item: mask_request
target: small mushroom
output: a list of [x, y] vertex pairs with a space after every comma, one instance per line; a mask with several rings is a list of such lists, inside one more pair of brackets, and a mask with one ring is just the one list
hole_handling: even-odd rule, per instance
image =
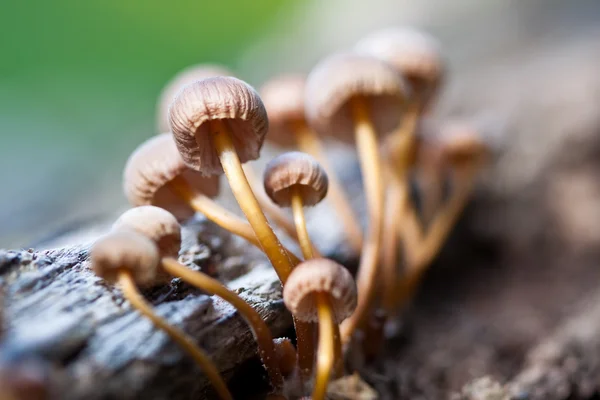
[[410, 27], [392, 27], [375, 32], [360, 40], [355, 47], [356, 51], [363, 54], [377, 57], [391, 64], [408, 82], [412, 89], [414, 101], [419, 105], [417, 109], [421, 112], [425, 108], [429, 107], [439, 89], [444, 77], [445, 69], [445, 63], [438, 40], [427, 33]]
[[306, 78], [302, 75], [285, 75], [271, 80], [265, 84], [261, 90], [261, 95], [269, 116], [269, 132], [266, 138], [281, 147], [297, 147], [300, 151], [310, 154], [320, 162], [328, 173], [330, 179], [328, 199], [331, 201], [332, 207], [339, 216], [344, 226], [344, 231], [352, 249], [358, 254], [362, 247], [362, 229], [339, 180], [333, 170], [328, 164], [327, 158], [321, 141], [316, 133], [306, 122], [304, 98], [305, 94]]
[[310, 155], [299, 152], [289, 152], [278, 156], [269, 162], [264, 172], [264, 187], [267, 194], [274, 203], [282, 207], [291, 207], [293, 214], [301, 249], [305, 259], [313, 258], [314, 252], [307, 229], [303, 206], [315, 206], [326, 196], [328, 188], [328, 178], [326, 173], [319, 163]]
[[235, 293], [224, 286], [217, 280], [201, 272], [191, 270], [178, 262], [177, 257], [181, 244], [181, 228], [175, 217], [168, 212], [160, 208], [152, 206], [145, 206], [132, 209], [126, 212], [118, 219], [113, 228], [119, 230], [133, 230], [142, 234], [153, 241], [160, 249], [160, 244], [167, 238], [169, 252], [163, 252], [160, 258], [163, 271], [171, 276], [178, 277], [209, 294], [218, 296], [233, 305], [248, 323], [256, 339], [261, 359], [268, 373], [272, 387], [276, 390], [280, 390], [283, 385], [283, 381], [277, 361], [273, 340], [268, 326], [258, 313], [245, 301]]
[[[180, 220], [190, 216], [196, 211], [202, 213], [211, 221], [234, 234], [243, 238], [257, 247], [262, 248], [250, 225], [212, 200], [219, 192], [219, 180], [217, 176], [207, 177], [187, 167], [177, 149], [171, 134], [165, 133], [149, 139], [138, 147], [129, 158], [124, 171], [124, 191], [130, 203], [134, 206], [153, 205], [163, 208], [173, 214]], [[292, 260], [298, 260], [292, 253], [288, 252]]]
[[158, 249], [154, 242], [145, 236], [132, 230], [126, 231], [122, 230], [112, 232], [96, 242], [91, 249], [91, 258], [92, 268], [97, 275], [110, 283], [119, 283], [125, 297], [135, 309], [152, 321], [155, 326], [165, 332], [189, 354], [200, 366], [222, 399], [233, 399], [218, 370], [207, 355], [195, 344], [193, 340], [182, 331], [170, 325], [162, 318], [157, 315], [139, 292], [138, 287], [150, 286], [155, 282], [160, 259]]
[[339, 54], [330, 57], [318, 64], [308, 76], [305, 96], [307, 120], [320, 132], [328, 133], [347, 142], [355, 140], [362, 172], [368, 211], [368, 230], [363, 246], [357, 280], [360, 296], [355, 314], [345, 322], [342, 328], [342, 340], [347, 343], [358, 326], [362, 325], [371, 308], [377, 280], [378, 264], [383, 216], [383, 201], [384, 193], [381, 163], [378, 145], [378, 135], [395, 131], [400, 124], [402, 117], [401, 110], [406, 101], [406, 86], [400, 75], [394, 69], [384, 62], [375, 58], [353, 54]]
[[319, 327], [319, 336], [317, 354], [317, 368], [312, 398], [316, 400], [321, 400], [325, 398], [328, 383], [335, 371], [339, 371], [341, 360], [341, 349], [335, 344], [340, 342], [336, 337], [338, 329], [338, 324], [352, 314], [357, 304], [357, 294], [356, 285], [350, 273], [342, 266], [331, 260], [322, 258], [318, 258], [305, 261], [297, 266], [293, 271], [284, 287], [283, 293], [284, 303], [291, 313], [300, 320], [310, 322], [318, 321]]
[[170, 124], [176, 144], [185, 163], [191, 168], [209, 176], [225, 173], [237, 202], [251, 225], [265, 253], [271, 262], [281, 281], [285, 283], [293, 265], [270, 226], [255, 197], [242, 168], [242, 163], [258, 158], [268, 126], [266, 111], [262, 102], [255, 90], [243, 81], [230, 77], [219, 77], [198, 81], [185, 87], [174, 100], [170, 108], [169, 116]]
[[167, 132], [170, 128], [168, 118], [168, 111], [171, 103], [179, 91], [185, 86], [195, 81], [218, 76], [233, 76], [232, 72], [223, 66], [214, 64], [199, 64], [184, 69], [175, 75], [166, 85], [160, 95], [157, 106], [157, 124], [159, 132]]
[[273, 342], [275, 350], [275, 356], [277, 360], [280, 370], [284, 378], [289, 378], [295, 372], [297, 363], [297, 357], [296, 350], [289, 338], [275, 338]]

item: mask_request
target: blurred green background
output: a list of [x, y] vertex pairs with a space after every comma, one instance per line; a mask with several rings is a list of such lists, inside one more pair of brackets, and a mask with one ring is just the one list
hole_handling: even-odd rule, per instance
[[[222, 63], [235, 70], [237, 57], [256, 39], [267, 32], [274, 20], [295, 2], [278, 0], [226, 1], [179, 0], [170, 2], [151, 0], [119, 0], [85, 1], [75, 0], [25, 1], [9, 0], [0, 7], [0, 136], [0, 247], [25, 246], [63, 225], [83, 223], [90, 217], [103, 214], [116, 204], [124, 203], [118, 184], [121, 170], [130, 151], [143, 139], [155, 133], [155, 104], [161, 88], [179, 70], [194, 63], [205, 62]], [[253, 80], [251, 71], [237, 71], [246, 79]]]

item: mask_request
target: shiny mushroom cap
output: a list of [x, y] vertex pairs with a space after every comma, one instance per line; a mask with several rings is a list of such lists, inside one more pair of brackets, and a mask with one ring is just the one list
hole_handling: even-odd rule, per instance
[[279, 367], [283, 376], [287, 378], [292, 375], [295, 370], [297, 361], [297, 355], [296, 350], [294, 346], [289, 338], [277, 338], [273, 340], [275, 352], [275, 356], [277, 357]]
[[371, 121], [379, 134], [384, 134], [394, 131], [400, 125], [402, 117], [402, 110], [408, 97], [407, 86], [402, 78], [391, 66], [376, 58], [352, 53], [332, 55], [320, 62], [308, 76], [305, 94], [305, 103], [307, 120], [317, 131], [323, 134], [331, 135], [345, 142], [354, 143], [354, 122], [350, 103], [353, 98], [360, 97], [365, 101]]
[[267, 164], [264, 174], [264, 187], [267, 194], [273, 202], [283, 207], [287, 207], [291, 206], [292, 196], [292, 188], [295, 187], [300, 191], [304, 206], [312, 206], [317, 204], [326, 196], [328, 188], [328, 178], [326, 173], [322, 166], [311, 156], [305, 153], [297, 152], [287, 152], [276, 157]]
[[170, 126], [178, 149], [186, 165], [206, 175], [214, 175], [223, 173], [218, 154], [212, 142], [212, 134], [210, 121], [220, 120], [228, 125], [236, 152], [242, 163], [258, 158], [268, 127], [268, 121], [265, 108], [257, 92], [250, 86], [241, 80], [231, 77], [217, 77], [197, 81], [187, 86], [180, 92], [171, 105], [169, 112]]
[[297, 145], [296, 136], [294, 125], [305, 122], [304, 96], [306, 81], [305, 75], [284, 75], [269, 81], [260, 89], [260, 94], [268, 114], [269, 122], [269, 131], [267, 135], [267, 140], [271, 141], [277, 145], [283, 147], [294, 147]]
[[122, 214], [112, 226], [114, 231], [131, 229], [151, 239], [157, 245], [161, 258], [168, 257], [177, 258], [181, 245], [181, 226], [175, 217], [169, 212], [162, 208], [151, 206], [139, 206], [131, 209]]
[[445, 158], [450, 164], [457, 167], [467, 166], [479, 166], [487, 161], [490, 154], [490, 149], [484, 141], [481, 133], [476, 126], [467, 122], [456, 122], [445, 123], [441, 129], [439, 138]]
[[94, 244], [91, 250], [91, 258], [92, 268], [97, 275], [110, 283], [116, 283], [118, 279], [118, 275], [120, 271], [125, 270], [129, 272], [138, 286], [145, 287], [154, 285], [157, 281], [157, 272], [160, 259], [158, 249], [153, 241], [140, 233], [129, 230], [125, 231], [114, 231], [100, 239]]
[[209, 197], [215, 197], [219, 192], [219, 177], [207, 177], [187, 167], [184, 163], [176, 147], [171, 134], [165, 133], [149, 139], [138, 147], [129, 157], [124, 172], [124, 181], [123, 185], [125, 194], [130, 204], [134, 206], [149, 205], [154, 205], [165, 209], [172, 213], [179, 220], [183, 220], [192, 216], [194, 212], [186, 201], [171, 190], [167, 184], [175, 178], [181, 176], [197, 191]]
[[218, 76], [234, 76], [227, 68], [222, 66], [213, 64], [201, 64], [188, 67], [181, 71], [172, 78], [164, 88], [160, 95], [157, 107], [158, 120], [157, 123], [159, 132], [167, 132], [170, 128], [168, 118], [168, 113], [169, 107], [178, 92], [185, 86], [195, 81]]
[[315, 294], [320, 292], [329, 294], [336, 321], [339, 323], [352, 314], [357, 304], [357, 291], [356, 284], [348, 270], [341, 265], [331, 260], [323, 258], [315, 258], [301, 263], [293, 270], [284, 287], [283, 294], [284, 302], [289, 311], [300, 320], [308, 322], [316, 322], [318, 319]]
[[427, 101], [436, 90], [443, 79], [445, 65], [438, 40], [426, 33], [409, 27], [395, 27], [382, 30], [372, 33], [357, 43], [355, 50], [360, 53], [377, 57], [391, 64], [410, 84], [415, 94], [422, 97], [423, 101]]

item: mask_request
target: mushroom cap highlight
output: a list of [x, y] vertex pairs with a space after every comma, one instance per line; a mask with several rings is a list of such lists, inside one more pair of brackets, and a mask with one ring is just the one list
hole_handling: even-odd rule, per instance
[[318, 317], [315, 294], [320, 292], [327, 293], [330, 297], [334, 315], [338, 324], [352, 314], [357, 304], [357, 290], [355, 281], [348, 270], [341, 265], [331, 260], [323, 258], [316, 258], [303, 262], [295, 267], [284, 287], [283, 292], [284, 303], [290, 312], [300, 320], [308, 322], [316, 322]]
[[268, 127], [268, 122], [266, 110], [257, 92], [248, 84], [238, 79], [231, 77], [216, 77], [194, 82], [182, 89], [174, 100], [169, 110], [169, 116], [170, 126], [178, 149], [186, 165], [191, 168], [201, 172], [205, 175], [216, 175], [224, 173], [218, 155], [212, 142], [210, 121], [220, 120], [228, 125], [236, 152], [242, 163], [258, 158]]
[[168, 257], [177, 258], [181, 245], [181, 227], [174, 215], [162, 208], [149, 205], [132, 208], [122, 214], [113, 225], [112, 229], [115, 231], [129, 229], [138, 232], [151, 239], [157, 245], [161, 258]]
[[369, 55], [379, 58], [391, 64], [400, 74], [406, 78], [416, 93], [421, 93], [428, 97], [431, 91], [435, 90], [443, 78], [445, 70], [445, 63], [438, 40], [426, 33], [410, 27], [393, 27], [374, 32], [360, 40], [355, 47], [356, 51], [362, 54]]
[[292, 200], [292, 187], [297, 187], [301, 194], [304, 206], [313, 206], [320, 202], [327, 194], [328, 186], [328, 178], [324, 169], [316, 159], [306, 153], [298, 152], [288, 152], [280, 155], [271, 160], [266, 166], [264, 174], [264, 187], [267, 194], [273, 202], [282, 207], [290, 207]]
[[186, 200], [182, 198], [168, 188], [167, 184], [178, 176], [182, 177], [197, 191], [209, 197], [215, 197], [219, 192], [219, 177], [207, 177], [202, 174], [187, 167], [184, 163], [176, 147], [171, 134], [166, 133], [150, 138], [139, 146], [130, 156], [124, 170], [124, 192], [130, 204], [134, 206], [153, 205], [169, 210], [178, 220], [183, 220], [192, 216], [194, 212]]
[[229, 70], [223, 66], [212, 64], [200, 64], [188, 67], [176, 74], [166, 85], [160, 95], [157, 107], [157, 123], [159, 132], [165, 132], [169, 131], [168, 111], [171, 103], [179, 91], [185, 86], [195, 81], [218, 76], [234, 76]]
[[354, 97], [360, 97], [365, 101], [372, 122], [378, 134], [385, 134], [393, 131], [400, 125], [402, 117], [402, 110], [409, 95], [408, 88], [403, 79], [392, 67], [383, 61], [374, 57], [351, 53], [339, 53], [331, 56], [323, 60], [312, 70], [307, 79], [305, 95], [305, 105], [307, 121], [320, 133], [333, 136], [345, 142], [354, 143], [354, 122], [350, 102]]
[[266, 138], [280, 147], [295, 147], [297, 143], [294, 130], [294, 123], [305, 121], [305, 114], [304, 97], [306, 82], [306, 77], [300, 74], [290, 74], [275, 78], [267, 82], [260, 90], [260, 94], [268, 114], [269, 122], [269, 130]]
[[156, 283], [159, 263], [160, 259], [158, 249], [153, 241], [140, 233], [130, 230], [125, 231], [114, 231], [100, 239], [93, 245], [90, 256], [93, 270], [97, 275], [110, 283], [116, 283], [118, 279], [118, 275], [120, 271], [125, 270], [129, 272], [138, 286], [143, 287], [151, 286]]

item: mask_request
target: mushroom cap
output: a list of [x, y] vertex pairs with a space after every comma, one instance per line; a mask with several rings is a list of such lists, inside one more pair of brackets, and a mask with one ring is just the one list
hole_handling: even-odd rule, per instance
[[159, 263], [160, 261], [158, 249], [154, 242], [149, 238], [135, 231], [128, 230], [126, 231], [114, 231], [100, 239], [94, 244], [91, 250], [91, 256], [92, 268], [98, 276], [111, 283], [116, 283], [118, 279], [118, 273], [122, 270], [126, 270], [130, 272], [137, 285], [141, 287], [150, 286], [156, 283]]
[[445, 70], [445, 63], [438, 40], [426, 33], [410, 27], [393, 27], [374, 32], [357, 43], [355, 50], [360, 53], [377, 57], [389, 63], [403, 76], [407, 79], [415, 93], [424, 96], [426, 101], [438, 87], [443, 78]]
[[187, 202], [169, 188], [167, 184], [177, 176], [181, 176], [197, 191], [209, 197], [215, 197], [219, 192], [219, 177], [207, 177], [187, 167], [184, 163], [176, 147], [171, 134], [165, 133], [149, 139], [140, 145], [130, 156], [124, 170], [124, 192], [130, 204], [134, 206], [153, 205], [166, 209], [174, 215], [179, 220], [183, 220], [192, 216], [194, 212]]
[[402, 77], [388, 64], [374, 57], [350, 53], [344, 53], [331, 56], [323, 60], [312, 70], [307, 79], [305, 98], [306, 117], [309, 123], [319, 132], [323, 134], [331, 135], [345, 142], [354, 143], [354, 121], [352, 115], [350, 101], [357, 96], [365, 100], [372, 123], [379, 134], [385, 134], [394, 130], [400, 125], [402, 117], [402, 109], [408, 97], [408, 89]]
[[297, 355], [296, 350], [294, 346], [289, 338], [275, 338], [273, 340], [275, 355], [278, 361], [279, 367], [283, 376], [287, 378], [292, 375], [295, 370], [297, 361]]
[[181, 245], [181, 227], [174, 215], [162, 208], [149, 205], [132, 208], [122, 214], [113, 225], [112, 229], [116, 231], [130, 229], [142, 234], [152, 240], [158, 247], [160, 258], [167, 257], [177, 258]]
[[216, 77], [194, 82], [181, 90], [171, 105], [169, 112], [170, 126], [178, 149], [186, 165], [206, 175], [215, 175], [223, 173], [218, 154], [212, 142], [210, 121], [220, 120], [228, 125], [236, 152], [242, 163], [258, 158], [268, 127], [268, 121], [265, 108], [257, 92], [248, 84], [238, 79], [231, 77]]
[[294, 123], [305, 122], [305, 114], [304, 97], [306, 82], [306, 77], [299, 74], [291, 74], [278, 77], [267, 82], [260, 90], [260, 94], [268, 114], [269, 122], [269, 129], [266, 139], [282, 147], [293, 147], [297, 146], [296, 133], [294, 130]]
[[234, 76], [229, 70], [223, 66], [212, 64], [201, 64], [188, 67], [178, 73], [167, 83], [160, 95], [157, 107], [157, 123], [159, 132], [167, 132], [170, 128], [168, 118], [168, 111], [171, 103], [179, 91], [185, 86], [195, 81], [218, 76]]
[[352, 314], [357, 304], [357, 290], [355, 281], [347, 269], [341, 265], [329, 259], [321, 258], [316, 258], [303, 262], [294, 268], [285, 285], [283, 291], [284, 302], [289, 311], [300, 320], [308, 322], [316, 322], [318, 317], [315, 294], [321, 292], [329, 294], [336, 322], [339, 323]]
[[267, 194], [273, 202], [283, 207], [287, 207], [291, 206], [292, 196], [292, 187], [296, 186], [299, 190], [303, 201], [303, 206], [313, 206], [320, 202], [327, 194], [328, 186], [328, 177], [322, 166], [311, 156], [305, 153], [299, 152], [288, 152], [280, 155], [271, 160], [266, 166], [264, 174], [264, 187]]
[[473, 124], [466, 122], [453, 121], [444, 124], [441, 129], [439, 138], [445, 158], [451, 165], [459, 167], [469, 165], [476, 166], [484, 163], [490, 155], [490, 150], [477, 127]]

